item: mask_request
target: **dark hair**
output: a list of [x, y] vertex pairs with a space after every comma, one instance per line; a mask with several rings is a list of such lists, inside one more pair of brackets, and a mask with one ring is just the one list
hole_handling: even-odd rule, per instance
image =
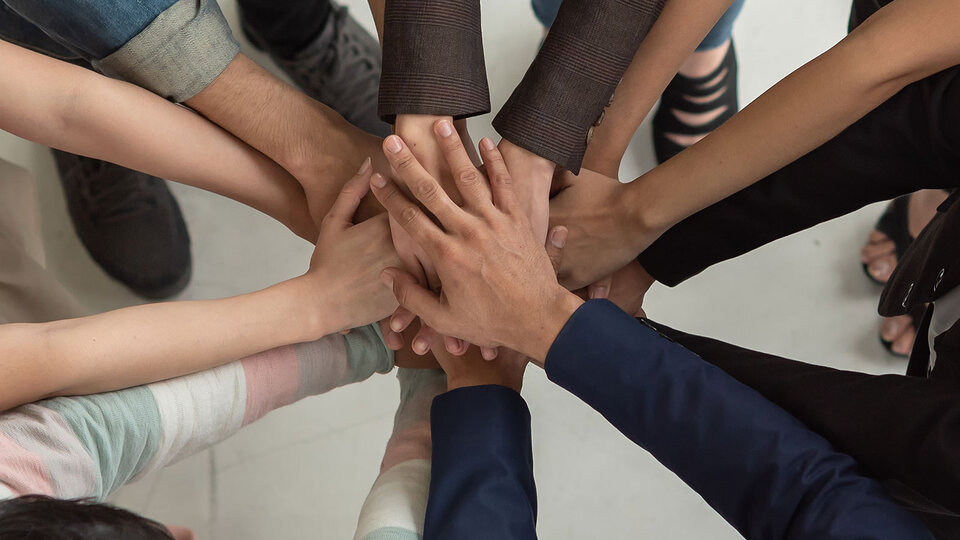
[[40, 495], [29, 495], [0, 502], [0, 539], [11, 540], [172, 540], [172, 536], [163, 525], [128, 511], [106, 504], [101, 504], [86, 500], [62, 500]]

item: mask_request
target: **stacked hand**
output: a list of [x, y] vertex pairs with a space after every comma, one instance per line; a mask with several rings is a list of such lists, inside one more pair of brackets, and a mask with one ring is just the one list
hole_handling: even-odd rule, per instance
[[[319, 235], [308, 272], [303, 276], [305, 300], [312, 306], [317, 306], [318, 328], [325, 328], [324, 333], [349, 329], [365, 325], [389, 315], [397, 306], [395, 299], [378, 283], [379, 275], [384, 268], [397, 265], [399, 261], [391, 241], [387, 216], [383, 213], [354, 226], [353, 216], [369, 189], [372, 167], [369, 159], [364, 161], [359, 171], [345, 184], [330, 210], [321, 220]], [[318, 291], [337, 291], [334, 296], [311, 298]]]
[[471, 161], [458, 137], [447, 135], [438, 126], [437, 136], [464, 205], [458, 206], [441, 187], [439, 181], [424, 169], [399, 137], [391, 137], [391, 142], [399, 142], [400, 150], [387, 155], [398, 178], [439, 223], [435, 223], [427, 213], [405, 195], [394, 182], [379, 174], [372, 176], [373, 193], [391, 215], [424, 250], [434, 263], [443, 288], [443, 294], [439, 295], [424, 287], [407, 271], [397, 268], [387, 269], [382, 276], [391, 285], [400, 304], [442, 333], [489, 348], [507, 346], [541, 362], [559, 330], [582, 301], [559, 285], [547, 253], [534, 231], [513, 187], [513, 180], [500, 153], [491, 140], [481, 140], [481, 151], [489, 182]]

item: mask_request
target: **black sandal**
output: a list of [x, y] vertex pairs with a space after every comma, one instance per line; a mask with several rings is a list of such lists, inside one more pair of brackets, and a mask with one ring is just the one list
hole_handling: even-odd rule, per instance
[[[894, 243], [897, 260], [899, 262], [908, 248], [914, 240], [909, 231], [909, 205], [911, 194], [907, 194], [896, 198], [889, 204], [874, 226], [875, 230], [885, 235]], [[879, 285], [885, 285], [885, 283], [875, 278], [869, 271], [869, 266], [866, 262], [861, 264], [865, 274], [871, 281]]]
[[[918, 331], [926, 313], [927, 305], [922, 303], [911, 307], [907, 314], [911, 319], [914, 331], [914, 333]], [[909, 358], [910, 354], [900, 354], [892, 350], [893, 341], [884, 340], [882, 333], [878, 334], [881, 345], [892, 355], [901, 358]], [[922, 339], [924, 338], [918, 335], [915, 339]]]
[[[695, 136], [709, 134], [738, 112], [739, 108], [737, 79], [738, 65], [734, 45], [731, 39], [727, 53], [720, 65], [711, 73], [703, 77], [689, 78], [678, 73], [664, 91], [659, 108], [653, 119], [653, 135], [655, 152], [659, 164], [664, 162], [686, 148], [669, 138], [668, 134]], [[718, 110], [722, 107], [726, 107], [724, 111], [712, 121], [702, 125], [689, 125], [683, 122], [674, 114], [674, 110], [692, 114], [702, 114]], [[705, 98], [723, 90], [714, 100], [702, 103], [693, 102], [690, 98]], [[706, 85], [719, 77], [717, 83]]]

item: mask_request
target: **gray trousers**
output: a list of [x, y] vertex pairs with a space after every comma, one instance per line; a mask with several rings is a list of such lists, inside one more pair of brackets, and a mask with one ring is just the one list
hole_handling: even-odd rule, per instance
[[45, 268], [45, 256], [40, 227], [39, 210], [33, 178], [28, 172], [8, 162], [0, 160], [0, 324], [16, 322], [41, 322], [83, 316], [86, 312], [77, 301]]

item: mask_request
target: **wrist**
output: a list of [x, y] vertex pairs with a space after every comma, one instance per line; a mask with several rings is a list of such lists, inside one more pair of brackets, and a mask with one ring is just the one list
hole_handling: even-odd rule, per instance
[[544, 305], [540, 314], [529, 322], [534, 324], [522, 325], [521, 332], [518, 336], [518, 345], [515, 349], [526, 355], [538, 366], [544, 367], [548, 353], [553, 343], [570, 318], [585, 301], [558, 284], [555, 293], [549, 301]]
[[281, 332], [289, 332], [287, 343], [297, 343], [313, 341], [345, 329], [348, 323], [341, 313], [340, 306], [344, 304], [336, 299], [338, 291], [329, 290], [307, 276], [299, 276], [271, 287], [279, 297], [275, 305], [289, 314], [289, 323], [286, 328], [277, 328]]
[[619, 178], [619, 172], [623, 155], [623, 151], [618, 151], [613, 145], [607, 144], [599, 144], [596, 140], [591, 142], [584, 156], [581, 168], [596, 172], [611, 178]]

